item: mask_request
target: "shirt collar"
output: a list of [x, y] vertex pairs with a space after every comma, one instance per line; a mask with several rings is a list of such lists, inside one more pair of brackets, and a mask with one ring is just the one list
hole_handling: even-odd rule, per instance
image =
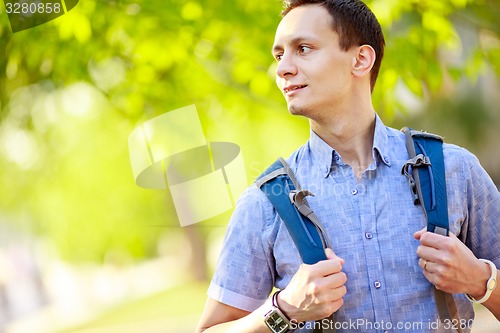
[[[329, 174], [333, 165], [342, 163], [341, 156], [331, 147], [311, 129], [310, 132], [309, 147], [313, 158], [316, 164], [319, 166], [321, 174], [326, 178]], [[387, 129], [377, 114], [375, 116], [375, 126], [373, 146], [373, 158], [375, 162], [380, 161], [390, 167], [391, 165], [388, 152], [389, 152]]]
[[310, 136], [309, 145], [313, 160], [319, 168], [321, 174], [326, 178], [330, 172], [335, 156], [338, 156], [333, 148], [324, 141], [311, 129], [310, 132]]
[[387, 127], [384, 124], [378, 115], [376, 113], [375, 126], [373, 146], [373, 155], [374, 161], [380, 160], [385, 164], [390, 167], [391, 165], [389, 155], [388, 133]]

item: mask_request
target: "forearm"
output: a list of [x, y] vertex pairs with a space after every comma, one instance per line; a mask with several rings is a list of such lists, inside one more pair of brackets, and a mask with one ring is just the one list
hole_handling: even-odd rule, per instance
[[[281, 323], [273, 315], [286, 321], [286, 318], [291, 318], [290, 324], [291, 328], [299, 322], [319, 319], [327, 317], [338, 310], [342, 305], [346, 291], [345, 284], [348, 276], [341, 270], [344, 260], [336, 256], [332, 249], [326, 249], [325, 253], [328, 259], [320, 261], [313, 265], [301, 265], [283, 292], [274, 293], [272, 298], [267, 300], [264, 304], [251, 313], [222, 303], [208, 297], [208, 299], [198, 327], [196, 333], [222, 333], [226, 332], [235, 333], [271, 333], [265, 322], [265, 315], [271, 316], [266, 320], [272, 325]], [[269, 313], [273, 309], [277, 312]]]
[[500, 322], [500, 286], [498, 286], [498, 278], [500, 278], [500, 270], [497, 270], [497, 286], [491, 295], [489, 299], [485, 302], [483, 304]]
[[269, 328], [265, 325], [264, 320], [265, 311], [269, 309], [268, 301], [263, 305], [257, 309], [253, 312], [243, 317], [236, 320], [221, 323], [213, 325], [207, 328], [201, 328], [197, 330], [197, 333], [203, 332], [204, 333], [268, 333], [270, 332]]

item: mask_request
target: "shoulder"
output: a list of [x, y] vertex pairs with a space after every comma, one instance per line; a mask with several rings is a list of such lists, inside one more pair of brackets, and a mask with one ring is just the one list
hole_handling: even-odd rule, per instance
[[267, 198], [263, 191], [262, 191], [254, 184], [252, 184], [242, 193], [237, 202], [233, 216], [230, 220], [245, 220], [250, 219], [255, 220], [255, 216], [257, 215], [266, 221], [272, 219], [273, 213], [273, 207], [271, 203]]
[[468, 180], [491, 181], [490, 177], [481, 165], [477, 157], [467, 149], [454, 144], [446, 143], [443, 146], [443, 156], [444, 154], [446, 173], [451, 176], [449, 177], [458, 176], [463, 180]]

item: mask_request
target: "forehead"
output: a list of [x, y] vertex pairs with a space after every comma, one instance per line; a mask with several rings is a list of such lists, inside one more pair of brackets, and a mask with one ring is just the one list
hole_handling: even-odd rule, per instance
[[275, 45], [280, 45], [285, 44], [289, 41], [293, 40], [298, 36], [310, 37], [315, 39], [330, 38], [336, 34], [332, 29], [332, 20], [331, 16], [326, 8], [320, 5], [304, 5], [293, 9], [283, 18], [278, 26], [275, 37]]

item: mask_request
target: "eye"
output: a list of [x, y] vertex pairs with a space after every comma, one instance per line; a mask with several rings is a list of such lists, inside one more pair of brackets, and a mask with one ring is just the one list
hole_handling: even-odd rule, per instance
[[283, 55], [282, 53], [278, 53], [274, 54], [274, 57], [277, 62], [278, 62], [282, 59]]
[[301, 54], [305, 54], [309, 53], [312, 49], [312, 48], [306, 45], [300, 45], [299, 48], [299, 53]]

